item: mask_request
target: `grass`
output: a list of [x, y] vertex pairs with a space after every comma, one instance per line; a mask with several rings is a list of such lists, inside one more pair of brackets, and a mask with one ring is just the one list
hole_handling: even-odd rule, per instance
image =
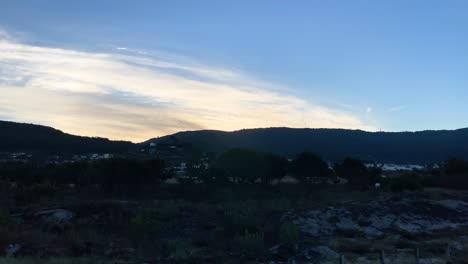
[[176, 260], [186, 260], [193, 256], [195, 254], [196, 250], [196, 249], [192, 243], [191, 240], [187, 239], [178, 238], [176, 239], [172, 239], [167, 241], [166, 243], [169, 253], [169, 258]]
[[130, 263], [125, 261], [113, 260], [115, 261], [102, 260], [94, 258], [51, 258], [43, 259], [33, 258], [27, 257], [29, 258], [0, 258], [0, 264], [123, 264]]
[[372, 252], [372, 241], [369, 241], [364, 239], [360, 240], [354, 239], [338, 239], [330, 242], [329, 245], [330, 247], [338, 252], [343, 253], [352, 253], [361, 255], [367, 253]]
[[251, 233], [246, 230], [243, 234], [238, 236], [236, 240], [236, 243], [239, 248], [243, 254], [248, 255], [252, 255], [254, 256], [262, 254], [264, 250], [264, 234], [261, 232]]
[[292, 245], [296, 244], [299, 240], [300, 236], [300, 228], [296, 225], [292, 223], [284, 223], [281, 227], [279, 233], [279, 239], [280, 243], [287, 245]]

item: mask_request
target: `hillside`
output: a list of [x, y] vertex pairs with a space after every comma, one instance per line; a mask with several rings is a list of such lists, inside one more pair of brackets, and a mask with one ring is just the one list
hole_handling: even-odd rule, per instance
[[104, 153], [113, 153], [126, 151], [131, 148], [134, 144], [130, 142], [122, 141], [114, 141], [104, 138], [86, 137], [71, 135], [53, 128], [39, 125], [0, 121], [0, 152], [16, 151], [35, 151], [57, 153], [89, 153], [93, 152]]
[[[358, 130], [332, 129], [304, 129], [282, 128], [265, 128], [263, 129], [248, 129], [231, 132], [209, 130], [180, 132], [170, 136], [181, 141], [188, 142], [198, 149], [205, 151], [219, 153], [234, 147], [254, 149], [260, 151], [271, 152], [293, 158], [298, 153], [305, 150], [314, 152], [329, 160], [335, 161], [348, 156], [366, 160], [401, 163], [420, 163], [439, 162], [454, 156], [468, 158], [468, 129], [412, 132], [369, 132]], [[169, 136], [150, 140], [152, 142], [161, 142], [168, 140]]]

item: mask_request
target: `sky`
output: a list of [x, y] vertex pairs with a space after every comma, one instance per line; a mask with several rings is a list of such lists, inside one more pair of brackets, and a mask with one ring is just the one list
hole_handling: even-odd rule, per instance
[[144, 1], [92, 0], [68, 1], [0, 0], [0, 120], [6, 120], [47, 125], [75, 134], [127, 140], [138, 142], [179, 131], [204, 129], [235, 130], [246, 128], [287, 126], [293, 127], [361, 129], [371, 131], [411, 131], [433, 129], [456, 129], [468, 126], [468, 50], [468, 1], [405, 0], [301, 1], [203, 1]]

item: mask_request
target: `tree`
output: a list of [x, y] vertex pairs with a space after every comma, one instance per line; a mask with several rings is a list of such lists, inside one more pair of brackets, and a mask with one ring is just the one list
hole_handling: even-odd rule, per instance
[[263, 178], [262, 179], [261, 178], [262, 184], [268, 184], [272, 182], [273, 180], [282, 178], [286, 175], [289, 164], [288, 160], [284, 157], [269, 153], [265, 153], [267, 154], [264, 154], [264, 159], [266, 160], [267, 166], [267, 171], [263, 174]]
[[220, 156], [215, 164], [215, 168], [223, 171], [235, 182], [248, 182], [253, 183], [259, 180], [263, 184], [269, 184], [272, 180], [280, 178], [286, 174], [288, 163], [287, 159], [283, 157], [269, 153], [256, 152], [251, 150], [241, 149], [233, 149], [226, 152]]
[[211, 167], [207, 169], [202, 173], [200, 178], [203, 183], [209, 186], [215, 186], [215, 187], [228, 185], [230, 182], [226, 173], [224, 170], [213, 167]]
[[301, 181], [307, 184], [311, 184], [313, 177], [328, 177], [332, 176], [332, 172], [329, 168], [328, 164], [322, 159], [318, 156], [312, 153], [308, 152], [302, 152], [292, 161], [291, 168], [291, 173]]
[[445, 161], [443, 166], [444, 170], [445, 173], [451, 175], [459, 174], [463, 174], [468, 172], [468, 162], [463, 159], [459, 158], [451, 158], [446, 161]]
[[214, 167], [225, 171], [230, 178], [235, 182], [240, 183], [247, 182], [254, 183], [258, 178], [262, 179], [267, 171], [268, 166], [266, 161], [262, 155], [256, 152], [251, 150], [241, 149], [231, 149], [220, 156]]
[[153, 187], [164, 179], [164, 163], [162, 160], [158, 159], [142, 161], [129, 159], [117, 158], [113, 159], [98, 161], [92, 163], [90, 169], [87, 173], [89, 177], [93, 179], [94, 183], [100, 184], [104, 190], [116, 192], [126, 192], [132, 194], [137, 194], [139, 191]]
[[459, 189], [468, 189], [468, 162], [461, 158], [452, 158], [444, 162], [443, 168], [443, 172], [440, 178], [438, 179], [439, 185], [450, 188]]
[[337, 176], [342, 177], [348, 179], [350, 184], [356, 187], [362, 188], [366, 188], [370, 185], [372, 180], [378, 177], [381, 173], [381, 169], [377, 168], [367, 168], [365, 164], [361, 161], [356, 159], [351, 158], [347, 158], [340, 163], [335, 164], [334, 168]]

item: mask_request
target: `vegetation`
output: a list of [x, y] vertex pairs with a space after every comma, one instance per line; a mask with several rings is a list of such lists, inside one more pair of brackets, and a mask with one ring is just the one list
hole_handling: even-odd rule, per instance
[[237, 237], [237, 243], [239, 248], [243, 254], [252, 255], [256, 256], [263, 253], [264, 247], [264, 234], [260, 232], [255, 233], [251, 233], [247, 230], [245, 230], [245, 232]]
[[0, 121], [0, 151], [37, 151], [49, 153], [118, 153], [125, 152], [135, 147], [134, 143], [123, 141], [111, 141], [105, 138], [88, 137], [74, 136], [52, 128], [44, 126], [29, 124], [25, 124], [12, 122]]
[[[454, 155], [468, 159], [468, 129], [462, 129], [450, 131], [391, 132], [369, 132], [357, 130], [331, 129], [305, 129], [283, 128], [267, 128], [263, 129], [247, 129], [231, 132], [216, 131], [210, 130], [181, 132], [171, 135], [182, 141], [192, 143], [194, 147], [205, 152], [223, 153], [231, 148], [241, 148], [250, 149], [261, 152], [270, 152], [287, 157], [293, 157], [303, 151], [311, 151], [327, 160], [334, 161], [342, 160], [347, 157], [351, 157], [364, 160], [373, 160], [378, 162], [406, 164], [410, 163], [423, 164], [440, 162]], [[163, 136], [160, 141], [166, 140]]]
[[[102, 263], [115, 259], [125, 261], [132, 259], [142, 263], [149, 260], [159, 263], [215, 263], [241, 260], [245, 262], [270, 260], [271, 248], [277, 247], [279, 254], [295, 254], [305, 245], [311, 247], [319, 243], [302, 233], [300, 228], [289, 219], [282, 218], [287, 212], [334, 205], [334, 201], [357, 200], [371, 201], [380, 195], [386, 196], [388, 191], [396, 192], [418, 190], [426, 187], [467, 188], [468, 162], [461, 159], [448, 160], [440, 169], [412, 172], [398, 172], [384, 177], [380, 169], [368, 168], [363, 161], [347, 158], [331, 167], [321, 157], [309, 152], [302, 152], [292, 162], [283, 157], [272, 154], [243, 149], [233, 149], [215, 158], [206, 166], [191, 164], [185, 174], [175, 175], [162, 159], [156, 158], [151, 160], [118, 158], [85, 162], [59, 163], [0, 162], [0, 178], [4, 210], [0, 210], [0, 249], [16, 243], [25, 245], [24, 255], [52, 257], [75, 256], [81, 257], [100, 256]], [[355, 254], [366, 254], [372, 251], [364, 233], [351, 229], [337, 229], [337, 239], [328, 245], [333, 250]], [[57, 204], [75, 213], [72, 223], [58, 228], [48, 228], [55, 223], [42, 224], [48, 218], [36, 216], [37, 209], [57, 208]], [[281, 181], [286, 175], [299, 179], [299, 184], [285, 183]], [[340, 224], [341, 218], [331, 215], [327, 222], [332, 225]], [[172, 177], [177, 177], [177, 185], [166, 180]], [[344, 178], [348, 181], [338, 185], [336, 178]], [[373, 188], [376, 181], [382, 185], [380, 189]], [[318, 183], [317, 179], [326, 179], [326, 183]], [[411, 236], [399, 235], [406, 240]], [[282, 255], [278, 259], [288, 259]]]
[[381, 169], [377, 168], [367, 168], [365, 164], [362, 161], [350, 158], [346, 158], [343, 162], [335, 164], [334, 168], [335, 172], [338, 177], [342, 177], [348, 179], [349, 184], [355, 187], [360, 188], [368, 188], [382, 173]]
[[281, 226], [279, 236], [279, 241], [283, 244], [288, 245], [292, 245], [296, 244], [299, 240], [300, 234], [300, 230], [298, 226], [292, 223], [285, 223]]
[[291, 164], [291, 173], [301, 181], [305, 184], [309, 185], [315, 182], [313, 180], [314, 178], [331, 177], [332, 173], [328, 166], [328, 164], [318, 156], [312, 153], [308, 152], [303, 152], [294, 159]]

